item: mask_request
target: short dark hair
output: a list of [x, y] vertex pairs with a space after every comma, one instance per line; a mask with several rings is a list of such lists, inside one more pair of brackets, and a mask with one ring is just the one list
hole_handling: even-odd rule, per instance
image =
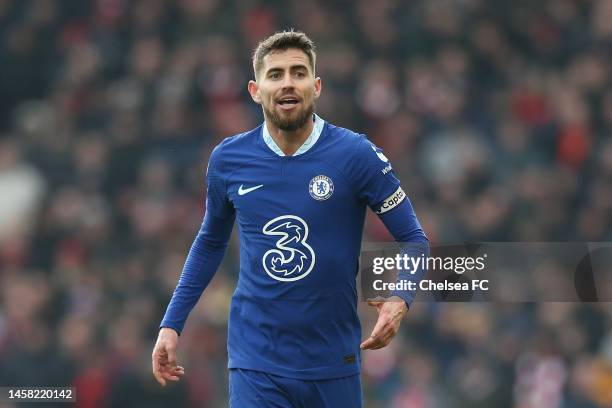
[[263, 58], [270, 53], [274, 51], [292, 49], [298, 49], [304, 52], [307, 56], [313, 72], [315, 72], [316, 57], [315, 46], [314, 42], [304, 33], [299, 31], [291, 30], [287, 31], [277, 32], [259, 43], [252, 56], [255, 78], [263, 64]]

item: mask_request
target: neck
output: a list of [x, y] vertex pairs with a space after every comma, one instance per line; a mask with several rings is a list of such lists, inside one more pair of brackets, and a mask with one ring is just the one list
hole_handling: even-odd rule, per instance
[[266, 126], [272, 138], [283, 153], [287, 156], [291, 156], [301, 147], [313, 130], [314, 126], [314, 120], [308, 120], [304, 126], [293, 131], [288, 131], [280, 129], [277, 127], [270, 121], [266, 119]]

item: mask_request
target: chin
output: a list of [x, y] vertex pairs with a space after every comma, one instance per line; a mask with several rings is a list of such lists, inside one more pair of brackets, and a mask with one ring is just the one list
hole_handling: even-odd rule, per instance
[[295, 112], [285, 112], [279, 109], [274, 111], [273, 114], [267, 114], [273, 124], [280, 129], [284, 131], [294, 131], [304, 126], [312, 115], [314, 111], [314, 106], [310, 109], [306, 109]]
[[300, 128], [300, 123], [294, 121], [292, 122], [282, 122], [277, 124], [277, 126], [280, 130], [287, 131], [294, 131]]

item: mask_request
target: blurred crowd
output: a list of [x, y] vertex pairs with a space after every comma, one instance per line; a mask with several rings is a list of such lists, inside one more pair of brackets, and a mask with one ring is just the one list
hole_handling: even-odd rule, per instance
[[[252, 76], [250, 55], [257, 42], [279, 29], [293, 27], [305, 31], [318, 45], [317, 75], [323, 79], [323, 93], [316, 110], [327, 121], [367, 134], [390, 158], [432, 243], [478, 241], [608, 241], [612, 239], [612, 0], [375, 0], [282, 1], [278, 0], [0, 0], [0, 385], [71, 385], [77, 388], [77, 407], [227, 406], [226, 331], [228, 305], [238, 271], [238, 248], [235, 235], [219, 272], [192, 313], [180, 341], [179, 358], [188, 373], [182, 382], [161, 389], [150, 374], [150, 355], [160, 321], [203, 215], [205, 166], [212, 147], [223, 138], [257, 126], [262, 120], [260, 108], [249, 99], [245, 84]], [[456, 407], [571, 408], [612, 407], [612, 306], [607, 303], [438, 303], [416, 303], [391, 347], [362, 355], [366, 407], [419, 408]], [[366, 241], [388, 241], [390, 237], [375, 215], [368, 214]], [[365, 331], [371, 329], [377, 314], [364, 305], [359, 307]]]

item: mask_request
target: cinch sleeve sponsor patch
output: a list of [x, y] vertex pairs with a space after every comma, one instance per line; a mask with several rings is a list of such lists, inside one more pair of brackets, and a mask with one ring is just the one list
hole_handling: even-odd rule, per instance
[[387, 212], [391, 210], [397, 206], [406, 198], [406, 194], [400, 186], [396, 191], [383, 201], [383, 202], [380, 206], [376, 211], [377, 214], [382, 214]]

